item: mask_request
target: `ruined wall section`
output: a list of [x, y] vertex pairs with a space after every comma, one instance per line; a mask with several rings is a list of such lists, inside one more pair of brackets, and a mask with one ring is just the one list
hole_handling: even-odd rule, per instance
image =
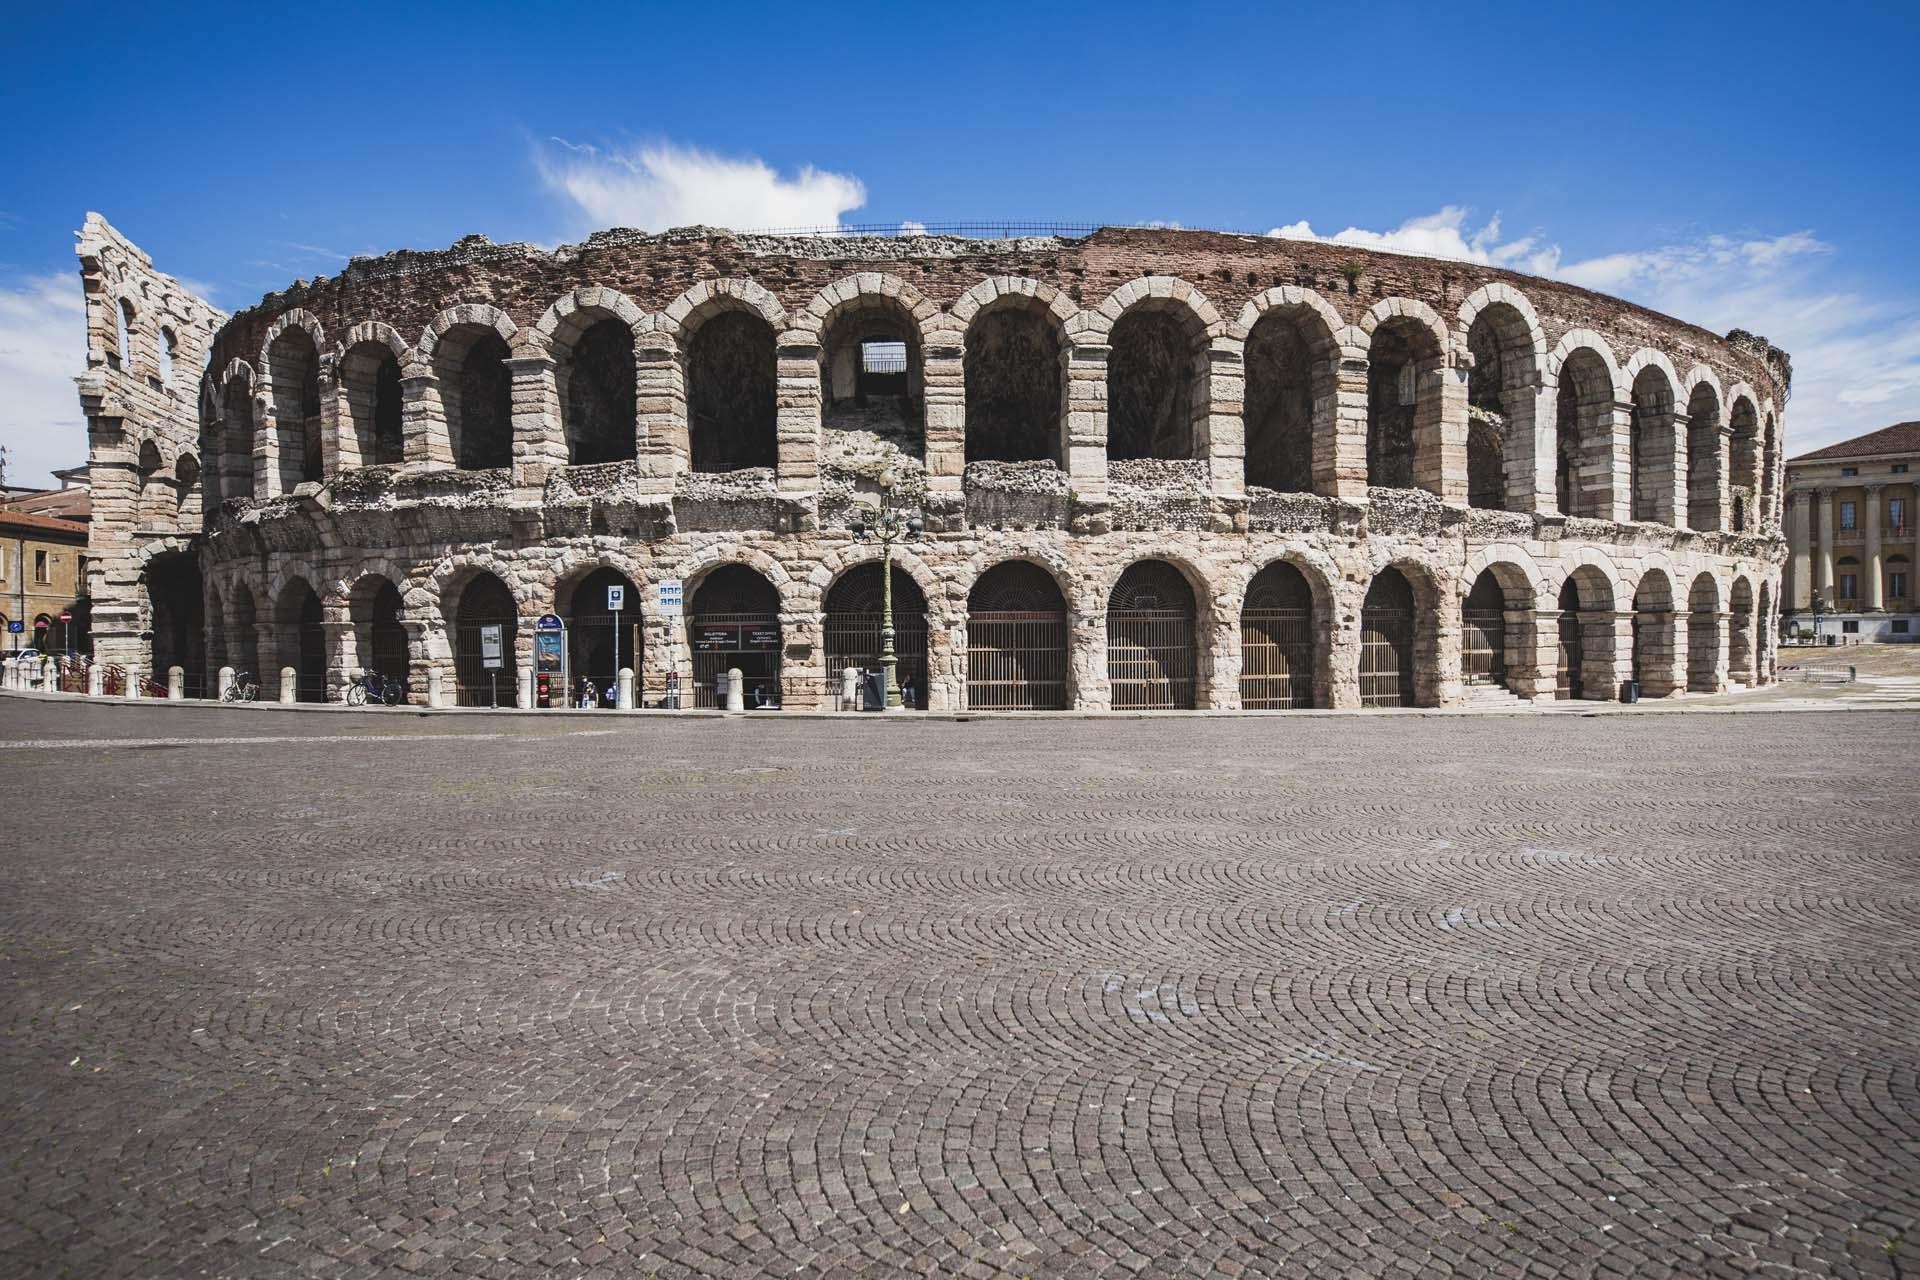
[[203, 372], [226, 315], [153, 266], [152, 259], [98, 214], [90, 212], [76, 238], [88, 327], [86, 369], [76, 380], [89, 435], [89, 473], [92, 492], [88, 581], [95, 655], [106, 661], [138, 664], [147, 652], [152, 622], [142, 578], [153, 555], [185, 550], [202, 525], [205, 488], [202, 419]]

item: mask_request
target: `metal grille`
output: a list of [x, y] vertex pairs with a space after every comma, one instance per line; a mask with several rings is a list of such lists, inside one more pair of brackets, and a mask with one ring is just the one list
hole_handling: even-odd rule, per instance
[[[780, 704], [780, 622], [776, 613], [708, 613], [690, 618], [690, 638], [693, 642], [693, 707], [712, 709], [725, 707], [717, 692], [717, 680], [731, 668], [738, 667], [744, 678], [744, 705], [749, 709]], [[771, 647], [763, 642], [771, 636]]]
[[[881, 668], [882, 614], [878, 612], [827, 613], [823, 632], [829, 681], [849, 665], [865, 671]], [[903, 706], [924, 710], [927, 704], [928, 667], [927, 650], [928, 624], [924, 613], [904, 612], [897, 604], [894, 611], [897, 672]]]
[[324, 627], [314, 623], [305, 623], [294, 628], [296, 660], [296, 700], [305, 703], [326, 702], [326, 641]]
[[369, 660], [372, 669], [387, 679], [404, 682], [409, 674], [408, 644], [405, 629], [399, 622], [376, 620], [371, 627]]
[[[641, 671], [642, 628], [637, 613], [627, 614], [620, 622], [611, 613], [575, 615], [568, 623], [569, 677], [576, 689], [582, 679], [591, 679], [598, 689], [603, 690], [616, 680], [619, 666]], [[615, 646], [616, 627], [618, 629], [618, 658], [616, 667]]]
[[1369, 607], [1363, 609], [1359, 682], [1362, 707], [1412, 706], [1414, 702], [1413, 657], [1413, 618], [1410, 610]]
[[1062, 710], [1067, 708], [1068, 625], [1065, 612], [1002, 611], [970, 614], [968, 622], [968, 707], [975, 710]]
[[1688, 624], [1688, 687], [1691, 692], [1712, 692], [1719, 655], [1718, 650], [1719, 632], [1717, 615], [1711, 613], [1690, 613]]
[[1241, 706], [1252, 711], [1312, 707], [1313, 646], [1309, 611], [1302, 609], [1248, 609], [1241, 614], [1242, 649]]
[[1462, 665], [1463, 679], [1470, 684], [1506, 687], [1506, 670], [1504, 658], [1504, 614], [1498, 610], [1462, 609]]
[[[458, 706], [467, 707], [514, 706], [516, 693], [515, 619], [501, 618], [496, 620], [482, 619], [455, 628], [455, 701]], [[490, 672], [483, 664], [481, 645], [482, 626], [496, 624], [502, 627], [502, 669]]]
[[1194, 623], [1190, 612], [1174, 609], [1111, 610], [1108, 615], [1108, 665], [1113, 707], [1118, 710], [1192, 709], [1195, 705]]
[[1577, 613], [1569, 611], [1560, 613], [1557, 624], [1557, 650], [1555, 700], [1572, 700], [1580, 697], [1584, 675], [1584, 647], [1580, 621]]

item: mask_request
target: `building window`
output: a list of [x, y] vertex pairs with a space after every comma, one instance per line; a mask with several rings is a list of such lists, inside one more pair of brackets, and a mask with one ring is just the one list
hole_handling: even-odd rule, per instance
[[1854, 477], [1858, 475], [1858, 471], [1857, 467], [1842, 467], [1841, 474], [1842, 478], [1850, 477]]
[[1888, 574], [1888, 595], [1894, 598], [1903, 599], [1907, 596], [1907, 574], [1903, 571], [1894, 571]]
[[1839, 504], [1840, 510], [1840, 529], [1848, 531], [1856, 529], [1856, 503], [1852, 501], [1843, 501]]
[[1858, 599], [1857, 588], [1857, 573], [1847, 572], [1838, 575], [1838, 589], [1839, 599], [1847, 602]]
[[1891, 472], [1894, 474], [1906, 474], [1909, 470], [1909, 464], [1905, 463], [1896, 463], [1891, 465]]
[[1903, 619], [1893, 620], [1890, 624], [1890, 631], [1894, 634], [1909, 634], [1910, 630], [1909, 620]]
[[1897, 497], [1888, 499], [1888, 527], [1895, 533], [1904, 532], [1906, 525], [1906, 499]]
[[49, 584], [51, 580], [50, 564], [51, 560], [50, 554], [45, 550], [36, 549], [34, 553], [34, 579], [37, 584]]
[[1856, 620], [1843, 620], [1842, 625], [1842, 630], [1844, 634], [1857, 634], [1859, 631], [1859, 622]]

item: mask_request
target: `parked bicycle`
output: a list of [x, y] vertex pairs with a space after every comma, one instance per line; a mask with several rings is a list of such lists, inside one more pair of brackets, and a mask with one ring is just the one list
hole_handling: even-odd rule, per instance
[[259, 688], [251, 672], [235, 672], [233, 680], [221, 695], [221, 701], [228, 703], [250, 703], [256, 700]]
[[398, 705], [405, 699], [405, 688], [401, 681], [386, 678], [376, 671], [366, 670], [348, 687], [346, 700], [349, 706], [364, 706], [370, 703], [388, 706]]

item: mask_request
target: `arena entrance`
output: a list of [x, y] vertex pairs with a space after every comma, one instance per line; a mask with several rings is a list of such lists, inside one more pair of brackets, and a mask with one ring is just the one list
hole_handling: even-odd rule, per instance
[[[824, 629], [827, 678], [831, 686], [848, 665], [863, 671], [878, 670], [881, 663], [883, 609], [881, 565], [876, 562], [860, 565], [846, 572], [827, 593]], [[897, 671], [902, 706], [925, 711], [928, 693], [927, 610], [924, 594], [908, 573], [896, 566], [891, 575]]]
[[1250, 582], [1241, 616], [1242, 672], [1240, 681], [1241, 707], [1248, 710], [1275, 710], [1313, 707], [1314, 651], [1311, 590], [1303, 574], [1293, 565], [1277, 561], [1264, 569]]
[[1462, 674], [1465, 684], [1508, 688], [1505, 654], [1505, 595], [1491, 568], [1480, 573], [1462, 606]]
[[1375, 577], [1364, 600], [1361, 619], [1362, 630], [1359, 675], [1359, 692], [1363, 708], [1415, 706], [1414, 657], [1414, 596], [1411, 586], [1397, 569], [1385, 568]]
[[326, 644], [321, 601], [307, 581], [296, 579], [283, 591], [278, 608], [281, 640], [280, 661], [295, 668], [295, 700], [304, 703], [324, 703], [327, 699], [326, 674]]
[[1558, 599], [1556, 675], [1555, 700], [1575, 700], [1582, 696], [1584, 676], [1584, 647], [1579, 592], [1574, 579], [1569, 577], [1562, 587]]
[[744, 703], [747, 708], [778, 708], [781, 704], [780, 666], [782, 638], [777, 590], [762, 575], [743, 565], [726, 565], [708, 574], [694, 591], [687, 625], [692, 654], [695, 708], [723, 708], [726, 700], [718, 694], [718, 679], [737, 667], [744, 677]]
[[151, 651], [154, 669], [146, 674], [163, 688], [167, 683], [171, 666], [182, 666], [187, 697], [206, 696], [204, 601], [202, 578], [196, 558], [181, 552], [153, 557], [145, 569], [151, 619]]
[[967, 705], [972, 710], [1065, 710], [1068, 706], [1068, 618], [1065, 600], [1052, 574], [1034, 563], [1009, 560], [983, 574], [969, 594], [967, 649], [968, 672]]
[[[603, 567], [587, 575], [574, 586], [567, 603], [568, 672], [576, 693], [582, 680], [591, 680], [601, 695], [616, 683], [619, 666], [641, 671], [642, 636], [641, 595], [631, 580], [617, 570]], [[607, 608], [608, 587], [623, 587], [625, 608], [617, 614]], [[602, 706], [613, 705], [602, 696]]]
[[1191, 587], [1175, 565], [1162, 561], [1142, 561], [1124, 570], [1108, 602], [1108, 670], [1114, 710], [1192, 709], [1196, 706], [1195, 603]]
[[[455, 684], [455, 704], [465, 707], [515, 706], [517, 686], [516, 634], [518, 629], [517, 607], [510, 589], [498, 577], [482, 572], [461, 590], [454, 614]], [[486, 667], [482, 648], [483, 628], [497, 624], [501, 629], [501, 667], [495, 672]]]

